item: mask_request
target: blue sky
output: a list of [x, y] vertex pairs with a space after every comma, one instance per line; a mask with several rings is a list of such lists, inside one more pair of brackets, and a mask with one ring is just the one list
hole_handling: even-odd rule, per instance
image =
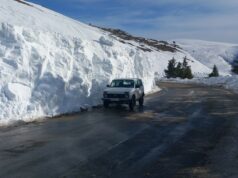
[[179, 39], [196, 39], [216, 41], [238, 43], [238, 0], [55, 0], [51, 1], [47, 0], [30, 0], [30, 1], [41, 5], [86, 23], [90, 23], [101, 26], [123, 29], [135, 35], [143, 36], [162, 40]]

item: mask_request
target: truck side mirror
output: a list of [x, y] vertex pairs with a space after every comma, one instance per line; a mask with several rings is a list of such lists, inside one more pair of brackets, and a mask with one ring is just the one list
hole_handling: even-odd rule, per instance
[[110, 85], [106, 85], [106, 87], [110, 87]]

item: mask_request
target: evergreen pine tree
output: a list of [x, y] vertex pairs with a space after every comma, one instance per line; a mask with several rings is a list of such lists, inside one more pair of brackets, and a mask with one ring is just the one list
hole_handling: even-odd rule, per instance
[[215, 66], [217, 65], [214, 65], [212, 73], [209, 74], [209, 77], [218, 77], [219, 76], [219, 72], [217, 67]]
[[183, 79], [187, 78], [187, 77], [186, 74], [187, 76], [186, 72], [187, 74], [188, 68], [187, 70], [188, 66], [187, 57], [185, 56], [182, 64], [181, 75], [180, 77]]
[[187, 59], [188, 60], [186, 56], [185, 56], [182, 64], [183, 68], [186, 68], [188, 65]]
[[185, 69], [185, 78], [192, 79], [193, 77], [192, 71], [190, 66], [187, 66]]
[[182, 74], [183, 76], [182, 71], [182, 63], [180, 62], [179, 61], [176, 67], [176, 76], [182, 78]]
[[188, 66], [188, 62], [186, 61], [189, 60], [185, 57], [183, 61], [183, 63], [179, 62], [178, 62], [176, 66], [176, 60], [174, 58], [169, 61], [168, 66], [166, 70], [164, 70], [167, 78], [174, 78], [179, 77], [183, 79], [188, 78], [188, 79], [192, 79], [193, 77], [192, 71], [190, 66]]
[[176, 60], [173, 58], [169, 61], [167, 69], [165, 71], [166, 77], [169, 78], [175, 78], [176, 76]]
[[188, 59], [185, 55], [182, 65], [180, 78], [181, 77], [183, 79], [189, 78], [187, 79], [192, 79], [193, 77], [192, 71], [190, 66], [188, 66]]

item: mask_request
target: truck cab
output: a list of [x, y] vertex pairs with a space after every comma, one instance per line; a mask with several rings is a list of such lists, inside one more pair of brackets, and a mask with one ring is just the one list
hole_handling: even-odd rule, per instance
[[143, 106], [144, 100], [144, 88], [143, 83], [141, 79], [136, 78], [134, 79], [116, 79], [112, 80], [111, 84], [106, 86], [108, 87], [103, 91], [103, 99], [102, 97], [104, 107], [107, 108], [111, 103], [124, 104], [128, 104], [130, 109], [130, 110], [134, 110], [137, 100], [138, 101], [140, 106]]

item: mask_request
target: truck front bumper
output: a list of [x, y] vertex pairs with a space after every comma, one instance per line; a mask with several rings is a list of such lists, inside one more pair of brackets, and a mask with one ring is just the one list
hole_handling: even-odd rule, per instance
[[107, 102], [110, 103], [125, 104], [129, 104], [130, 101], [129, 98], [102, 98], [102, 100]]

